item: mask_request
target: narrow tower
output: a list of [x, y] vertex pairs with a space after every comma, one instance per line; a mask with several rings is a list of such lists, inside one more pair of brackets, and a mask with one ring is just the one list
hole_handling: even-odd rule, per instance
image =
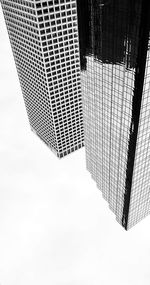
[[78, 34], [76, 0], [55, 0], [51, 1], [37, 0], [1, 0], [3, 12], [6, 23], [19, 78], [29, 120], [31, 128], [51, 149], [56, 155], [60, 158], [83, 146], [84, 145], [83, 122], [81, 95], [80, 68]]
[[104, 198], [108, 201], [110, 209], [115, 213], [117, 221], [127, 230], [149, 214], [150, 210], [150, 98], [150, 1], [142, 0], [78, 0], [78, 11], [80, 38], [81, 74], [83, 98], [84, 119], [85, 131], [85, 141], [87, 168], [96, 182], [98, 187], [102, 192]]

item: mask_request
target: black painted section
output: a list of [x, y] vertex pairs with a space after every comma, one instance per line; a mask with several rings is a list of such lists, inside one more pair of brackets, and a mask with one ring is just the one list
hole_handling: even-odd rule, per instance
[[81, 70], [86, 70], [86, 56], [94, 56], [94, 58], [100, 62], [111, 64], [124, 64], [124, 59], [126, 51], [126, 47], [125, 42], [127, 42], [127, 38], [130, 45], [130, 49], [131, 49], [126, 61], [126, 66], [129, 68], [135, 68], [136, 66], [137, 50], [138, 44], [138, 40], [135, 35], [134, 37], [136, 26], [138, 29], [139, 21], [138, 15], [141, 3], [142, 0], [85, 0], [77, 0], [78, 16], [79, 37], [80, 47]]
[[80, 51], [80, 56], [81, 66], [81, 70], [86, 70], [86, 56], [92, 53], [92, 48], [91, 31], [91, 27], [90, 23], [91, 15], [91, 8], [90, 1], [92, 0], [81, 0], [83, 1], [77, 0], [77, 4], [78, 20], [79, 37]]

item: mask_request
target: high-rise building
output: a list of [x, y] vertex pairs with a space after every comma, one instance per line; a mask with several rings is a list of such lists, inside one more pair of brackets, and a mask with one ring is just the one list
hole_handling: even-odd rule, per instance
[[31, 128], [52, 150], [56, 155], [60, 158], [83, 146], [84, 144], [83, 121], [80, 74], [79, 46], [78, 37], [77, 12], [76, 0], [56, 0], [50, 1], [40, 0], [1, 0], [3, 12], [7, 27], [13, 53], [17, 69], [25, 104]]
[[115, 213], [117, 221], [127, 230], [149, 214], [150, 210], [150, 98], [150, 1], [142, 0], [78, 0], [78, 10], [80, 41], [81, 71], [81, 77], [83, 97], [84, 122], [85, 126], [85, 141], [87, 168], [96, 182], [98, 187], [102, 192], [103, 196], [109, 204], [110, 209]]

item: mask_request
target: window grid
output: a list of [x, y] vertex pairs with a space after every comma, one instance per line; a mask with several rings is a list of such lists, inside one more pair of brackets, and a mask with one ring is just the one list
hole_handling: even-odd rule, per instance
[[29, 1], [17, 0], [19, 1], [2, 0], [2, 6], [7, 27], [15, 60], [30, 124], [33, 131], [56, 153], [58, 157], [62, 157], [83, 146], [84, 144], [83, 121], [81, 94], [80, 69], [78, 34], [76, 0], [44, 1]]

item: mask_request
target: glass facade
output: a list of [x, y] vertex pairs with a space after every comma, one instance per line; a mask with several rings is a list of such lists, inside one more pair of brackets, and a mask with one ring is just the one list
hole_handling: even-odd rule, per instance
[[150, 54], [149, 45], [150, 11], [150, 5], [148, 1], [140, 0], [77, 0], [78, 12], [78, 20], [80, 44], [81, 72], [81, 77], [83, 97], [83, 105], [85, 136], [86, 160], [87, 169], [89, 170], [98, 187], [102, 192], [104, 198], [108, 201], [110, 209], [115, 213], [117, 221], [127, 230], [133, 226], [140, 220], [146, 216], [149, 212], [150, 187], [149, 182], [149, 170], [150, 152], [149, 143], [150, 111]]
[[79, 44], [78, 39], [77, 11], [76, 0], [55, 0], [51, 1], [37, 0], [2, 0], [1, 2], [16, 65], [29, 120], [32, 130], [49, 146], [56, 155], [60, 158], [81, 147], [84, 145], [83, 118], [81, 92], [80, 69]]

